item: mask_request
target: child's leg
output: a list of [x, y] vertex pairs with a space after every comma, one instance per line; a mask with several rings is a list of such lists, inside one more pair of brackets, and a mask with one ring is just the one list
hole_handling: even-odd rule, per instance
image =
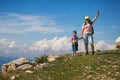
[[72, 52], [73, 50], [72, 56], [74, 56], [74, 45], [72, 45]]
[[74, 52], [73, 50], [72, 56], [74, 56]]
[[74, 42], [73, 47], [73, 56], [75, 56], [76, 52], [76, 47]]
[[76, 49], [74, 52], [74, 56], [76, 56]]

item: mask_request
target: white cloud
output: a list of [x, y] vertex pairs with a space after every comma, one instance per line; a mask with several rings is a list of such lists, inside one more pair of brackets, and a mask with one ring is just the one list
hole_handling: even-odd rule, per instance
[[115, 45], [113, 44], [109, 44], [102, 40], [101, 40], [97, 42], [95, 46], [95, 49], [98, 50], [106, 50], [115, 49]]
[[13, 42], [9, 42], [11, 43], [7, 46], [10, 48], [14, 48], [16, 46], [16, 42], [15, 41], [11, 41]]
[[[33, 44], [30, 48], [30, 50], [34, 51], [45, 52], [43, 51], [47, 52], [46, 51], [50, 52], [54, 53], [52, 52], [61, 53], [62, 51], [63, 54], [68, 52], [71, 53], [72, 53], [70, 39], [69, 37], [60, 37], [62, 38], [55, 37], [55, 38], [50, 40], [46, 39], [45, 39], [38, 41], [37, 41], [34, 43]], [[98, 41], [95, 45], [95, 50], [99, 50], [97, 49], [102, 50], [108, 50], [116, 48], [115, 47], [115, 45], [113, 44], [109, 44], [102, 40]], [[79, 43], [79, 51], [77, 52], [80, 52], [85, 51], [84, 44], [82, 40], [80, 40]], [[89, 51], [91, 49], [90, 47]]]
[[[11, 52], [12, 50], [16, 48], [16, 42], [15, 41], [11, 41], [11, 42], [6, 39], [0, 39], [0, 51], [7, 53]], [[14, 52], [14, 51], [13, 50], [13, 52]]]
[[118, 26], [112, 26], [113, 29], [118, 29], [120, 27]]
[[51, 18], [47, 16], [43, 16], [27, 15], [23, 15], [16, 13], [3, 13], [5, 14], [0, 14], [0, 25], [1, 23], [0, 28], [0, 33], [20, 33], [35, 32], [42, 32], [47, 33], [51, 32], [53, 33], [62, 32], [63, 30], [60, 25], [59, 26], [57, 22], [56, 24], [56, 21]]
[[[15, 44], [18, 42], [13, 41], [9, 41], [6, 39], [0, 39], [0, 49], [1, 51], [6, 53], [10, 53], [14, 52], [15, 54], [18, 53], [23, 53], [20, 55], [24, 55], [24, 53], [34, 54], [34, 56], [38, 54], [40, 55], [43, 54], [61, 54], [72, 53], [71, 46], [70, 37], [66, 37], [66, 36], [64, 37], [56, 37], [52, 39], [45, 39], [37, 41], [36, 41], [32, 44], [31, 45], [27, 45], [23, 44], [24, 45], [19, 45]], [[115, 45], [113, 44], [109, 44], [102, 40], [98, 41], [95, 45], [95, 50], [107, 50], [114, 49], [115, 47]], [[83, 40], [80, 40], [79, 43], [79, 51], [77, 52], [80, 52], [85, 51], [84, 46]]]
[[12, 48], [16, 47], [16, 43], [17, 42], [13, 41], [10, 42], [6, 40], [8, 39], [0, 39], [0, 46], [1, 50], [3, 48]]
[[0, 39], [0, 48], [6, 48], [8, 44], [7, 39]]
[[120, 37], [118, 37], [115, 42], [120, 42]]
[[34, 43], [33, 44], [30, 48], [30, 50], [35, 51], [41, 51], [44, 52], [42, 51], [55, 52], [57, 53], [62, 52], [70, 52], [71, 48], [70, 38], [66, 37], [62, 37], [60, 38], [56, 37], [50, 40], [46, 39], [45, 39], [38, 41], [37, 41]]

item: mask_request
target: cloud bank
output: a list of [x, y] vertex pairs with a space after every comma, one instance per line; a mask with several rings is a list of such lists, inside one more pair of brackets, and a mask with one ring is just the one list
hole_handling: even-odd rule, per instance
[[70, 50], [70, 38], [66, 37], [62, 37], [60, 38], [56, 37], [50, 40], [45, 39], [38, 41], [37, 41], [34, 43], [33, 44], [31, 48], [31, 50], [44, 51], [57, 51], [55, 52], [60, 51], [66, 51]]
[[[36, 40], [33, 44], [29, 45], [18, 45], [17, 42], [13, 41], [9, 41], [6, 39], [0, 39], [0, 50], [3, 52], [7, 53], [11, 52], [10, 53], [14, 52], [15, 54], [15, 52], [24, 53], [22, 54], [26, 53], [41, 54], [39, 55], [44, 54], [61, 54], [72, 53], [70, 39], [70, 37], [66, 37], [66, 36], [64, 37], [56, 37], [52, 39], [45, 39], [37, 41]], [[114, 49], [115, 47], [115, 45], [113, 44], [109, 44], [102, 40], [98, 41], [95, 45], [95, 50], [107, 50]], [[79, 52], [85, 51], [84, 49], [84, 45], [82, 40], [80, 40], [79, 43]]]
[[115, 49], [115, 44], [109, 44], [102, 40], [98, 41], [95, 45], [95, 50], [108, 50]]

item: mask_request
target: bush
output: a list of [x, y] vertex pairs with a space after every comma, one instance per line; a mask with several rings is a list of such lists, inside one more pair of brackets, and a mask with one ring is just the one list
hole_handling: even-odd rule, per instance
[[1, 72], [0, 74], [0, 80], [9, 80], [10, 78], [10, 76], [8, 75], [3, 75]]
[[2, 79], [2, 74], [0, 72], [0, 80]]
[[101, 50], [97, 49], [96, 52], [101, 52]]
[[36, 56], [35, 61], [38, 65], [38, 63], [44, 63], [48, 61], [47, 58], [49, 56], [43, 55], [45, 56], [37, 57]]

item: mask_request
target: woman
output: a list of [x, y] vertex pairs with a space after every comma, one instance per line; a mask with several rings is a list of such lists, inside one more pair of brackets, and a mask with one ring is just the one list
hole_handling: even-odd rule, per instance
[[90, 44], [92, 51], [93, 56], [94, 54], [94, 43], [93, 38], [94, 30], [92, 26], [98, 17], [99, 15], [99, 11], [97, 11], [97, 13], [95, 17], [91, 20], [90, 20], [89, 16], [85, 16], [85, 23], [83, 24], [80, 38], [83, 38], [84, 40], [85, 47], [86, 55], [90, 54], [88, 52], [88, 44]]

